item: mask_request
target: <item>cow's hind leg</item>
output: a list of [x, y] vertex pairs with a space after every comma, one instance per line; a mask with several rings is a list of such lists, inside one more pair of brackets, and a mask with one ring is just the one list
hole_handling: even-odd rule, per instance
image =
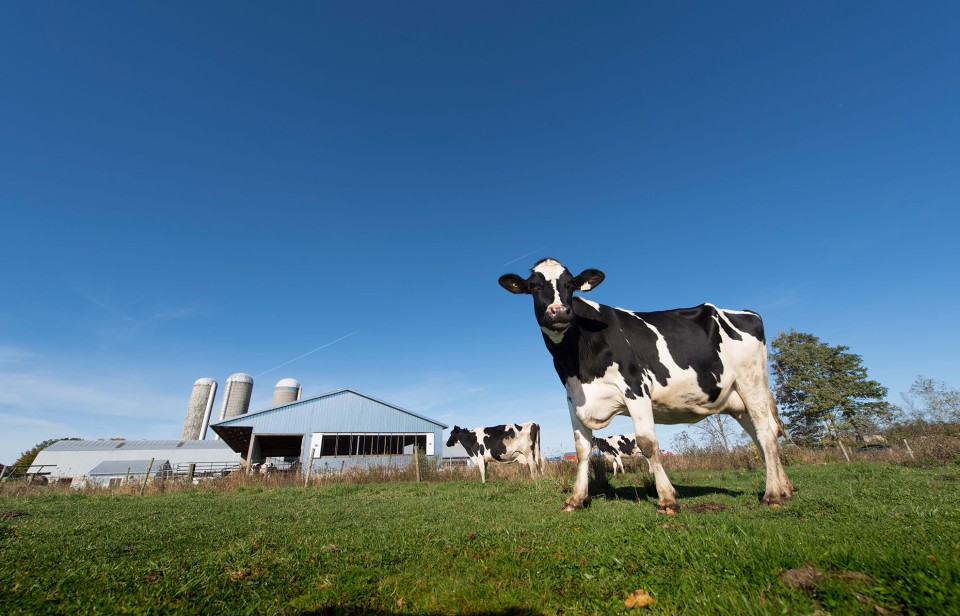
[[658, 496], [657, 513], [675, 514], [680, 510], [677, 500], [677, 493], [669, 480], [661, 463], [659, 446], [655, 431], [651, 400], [646, 398], [638, 398], [628, 401], [628, 409], [634, 422], [636, 440], [642, 455], [647, 459], [650, 471], [654, 477]]
[[529, 455], [525, 455], [526, 462], [532, 479], [536, 479], [538, 476], [538, 471], [535, 452], [531, 451]]
[[749, 412], [734, 416], [744, 429], [749, 434], [764, 456], [766, 472], [765, 492], [761, 502], [773, 506], [780, 506], [783, 500], [792, 498], [793, 487], [786, 475], [779, 458], [778, 433], [778, 425], [775, 419], [775, 409], [771, 407], [774, 401], [765, 387], [745, 388], [738, 386], [737, 390]]

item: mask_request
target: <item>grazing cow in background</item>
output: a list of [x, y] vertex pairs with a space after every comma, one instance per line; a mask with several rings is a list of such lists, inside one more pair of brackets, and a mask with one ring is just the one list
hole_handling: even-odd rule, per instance
[[720, 309], [708, 303], [691, 308], [651, 312], [635, 312], [611, 307], [573, 296], [574, 291], [590, 291], [606, 278], [600, 270], [588, 269], [576, 276], [554, 259], [537, 261], [527, 279], [511, 273], [500, 277], [499, 284], [512, 293], [533, 295], [535, 315], [559, 377], [566, 390], [579, 466], [572, 494], [564, 503], [562, 511], [580, 510], [588, 501], [588, 462], [594, 430], [606, 427], [618, 413], [632, 417], [637, 443], [654, 476], [658, 495], [657, 511], [675, 514], [679, 509], [675, 491], [662, 466], [654, 424], [693, 423], [718, 412], [733, 415], [765, 455], [766, 480], [763, 502], [776, 507], [792, 496], [793, 489], [779, 461], [777, 437], [783, 430], [767, 380], [767, 352], [762, 321], [755, 312]]
[[605, 459], [613, 465], [613, 474], [617, 475], [617, 468], [619, 467], [621, 473], [625, 474], [623, 462], [623, 457], [628, 457], [641, 455], [640, 450], [637, 444], [635, 437], [631, 435], [616, 435], [607, 437], [595, 437], [592, 439], [593, 447], [597, 449]]
[[540, 428], [537, 423], [529, 422], [521, 424], [513, 424], [467, 429], [455, 425], [445, 446], [452, 447], [459, 442], [480, 470], [481, 481], [485, 483], [486, 469], [486, 462], [494, 461], [501, 462], [519, 462], [526, 463], [533, 478], [542, 473], [542, 460], [540, 450]]

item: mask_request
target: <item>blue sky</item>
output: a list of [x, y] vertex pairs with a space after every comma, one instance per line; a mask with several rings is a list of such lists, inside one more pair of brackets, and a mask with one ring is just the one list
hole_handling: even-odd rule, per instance
[[[770, 338], [790, 327], [851, 348], [897, 403], [918, 373], [960, 386], [957, 265], [960, 182], [960, 53], [957, 3], [555, 3], [5, 3], [0, 14], [0, 463], [51, 437], [177, 438], [193, 380], [246, 372], [256, 377], [253, 408], [264, 408], [279, 378], [297, 377], [307, 397], [347, 386], [447, 423], [471, 426], [535, 420], [543, 426], [546, 453], [573, 449], [564, 394], [533, 318], [529, 298], [508, 295], [495, 282], [503, 272], [525, 273], [539, 257], [554, 256], [573, 270], [600, 268], [608, 277], [588, 298], [638, 311], [711, 304], [760, 311]], [[629, 421], [621, 417], [604, 433], [629, 432]], [[274, 370], [276, 366], [342, 337], [341, 341]]]

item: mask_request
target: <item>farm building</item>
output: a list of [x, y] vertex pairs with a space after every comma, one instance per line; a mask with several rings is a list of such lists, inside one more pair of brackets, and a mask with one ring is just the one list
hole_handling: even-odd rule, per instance
[[40, 451], [29, 469], [54, 481], [68, 481], [75, 485], [81, 485], [87, 482], [103, 485], [140, 477], [149, 471], [151, 476], [186, 476], [192, 463], [196, 475], [221, 474], [225, 471], [237, 469], [240, 464], [240, 456], [220, 441], [174, 440], [61, 440]]
[[443, 431], [447, 425], [350, 389], [342, 389], [322, 395], [255, 412], [229, 417], [210, 424], [211, 430], [249, 465], [271, 464], [278, 469], [304, 467], [313, 459], [313, 470], [337, 470], [350, 467], [399, 466], [408, 464], [415, 450], [423, 451], [428, 458], [436, 460], [442, 458]]

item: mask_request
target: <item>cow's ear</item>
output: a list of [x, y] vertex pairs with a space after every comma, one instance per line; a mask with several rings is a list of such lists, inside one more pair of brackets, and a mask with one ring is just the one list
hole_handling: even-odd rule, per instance
[[605, 275], [601, 271], [594, 269], [586, 269], [574, 279], [574, 284], [577, 289], [584, 292], [589, 291], [597, 286], [605, 279]]
[[515, 274], [505, 274], [498, 279], [499, 284], [508, 291], [515, 294], [522, 294], [529, 293], [529, 288], [526, 280]]

